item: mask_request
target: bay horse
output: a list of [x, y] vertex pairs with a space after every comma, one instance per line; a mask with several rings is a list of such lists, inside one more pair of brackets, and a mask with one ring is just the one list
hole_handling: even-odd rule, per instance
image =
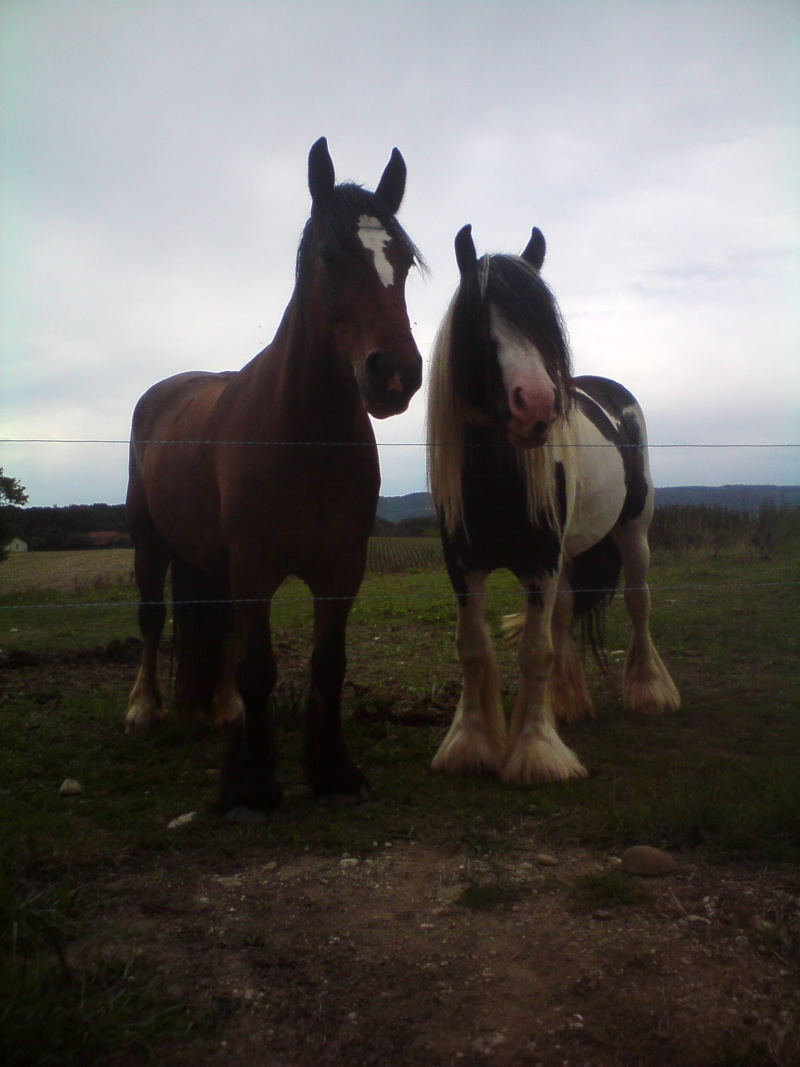
[[422, 360], [412, 335], [405, 300], [405, 280], [413, 264], [425, 268], [420, 254], [395, 218], [405, 192], [406, 164], [396, 147], [373, 194], [352, 183], [335, 184], [335, 169], [324, 137], [309, 150], [307, 179], [313, 205], [298, 247], [295, 288], [272, 343], [238, 371], [182, 373], [153, 385], [140, 399], [133, 414], [126, 511], [134, 548], [143, 656], [126, 714], [126, 729], [147, 726], [166, 714], [155, 663], [165, 616], [163, 585], [171, 564], [175, 622], [176, 702], [180, 710], [209, 712], [216, 724], [234, 720], [231, 742], [222, 771], [222, 804], [225, 808], [272, 809], [281, 801], [267, 701], [277, 679], [270, 634], [270, 601], [284, 579], [295, 574], [309, 586], [315, 605], [303, 758], [305, 773], [318, 799], [356, 800], [366, 791], [366, 780], [348, 753], [340, 722], [341, 691], [346, 667], [345, 634], [348, 615], [362, 581], [380, 486], [379, 458], [369, 415], [382, 419], [403, 412], [422, 383]]
[[[610, 599], [624, 565], [625, 603], [634, 628], [623, 671], [623, 703], [635, 713], [657, 715], [679, 709], [679, 694], [651, 641], [649, 629], [650, 598], [646, 582], [649, 563], [648, 528], [655, 507], [644, 419], [637, 401], [623, 386], [601, 377], [572, 377], [570, 351], [559, 307], [540, 274], [546, 250], [545, 238], [536, 227], [522, 255], [477, 255], [469, 225], [454, 240], [461, 281], [441, 325], [432, 351], [427, 422], [429, 481], [438, 516], [447, 570], [457, 599], [457, 653], [463, 672], [463, 689], [451, 727], [433, 759], [433, 769], [451, 773], [497, 773], [503, 781], [527, 785], [586, 776], [585, 767], [557, 735], [556, 718], [573, 720], [593, 712], [581, 662], [572, 642], [573, 615], [596, 620], [590, 636], [596, 651], [601, 649], [596, 615]], [[501, 703], [496, 663], [484, 617], [486, 575], [498, 568], [508, 568], [524, 587], [525, 611], [517, 622], [520, 683], [508, 730]]]

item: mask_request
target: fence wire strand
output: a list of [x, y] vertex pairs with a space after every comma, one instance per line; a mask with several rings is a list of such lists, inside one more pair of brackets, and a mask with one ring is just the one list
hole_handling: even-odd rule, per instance
[[[137, 439], [132, 442], [128, 439], [111, 438], [103, 439], [32, 438], [0, 438], [0, 445], [71, 445], [167, 445], [242, 446], [287, 447], [351, 448], [374, 447], [376, 443], [379, 448], [427, 448], [429, 443], [410, 441], [403, 442], [305, 441], [274, 440], [194, 439]], [[647, 449], [800, 449], [800, 443], [785, 442], [765, 443], [741, 443], [731, 442], [713, 443], [692, 442], [648, 443]], [[599, 442], [595, 443], [578, 443], [544, 444], [542, 448], [640, 448], [638, 443]], [[462, 447], [451, 442], [435, 442], [435, 447]], [[485, 448], [505, 447], [502, 443], [478, 445]]]
[[[0, 445], [182, 445], [300, 448], [374, 448], [428, 448], [427, 442], [337, 442], [315, 441], [198, 439], [138, 439], [133, 442], [126, 438], [19, 438], [1, 437]], [[114, 600], [58, 603], [0, 604], [0, 612], [31, 610], [47, 610], [125, 608], [160, 605], [161, 601]], [[629, 591], [643, 591], [646, 587], [651, 593], [692, 592], [713, 589], [765, 589], [798, 588], [799, 582], [784, 582], [697, 583], [629, 588]], [[663, 443], [648, 443], [647, 449], [800, 449], [800, 442], [766, 442], [748, 443], [726, 442], [669, 442]], [[252, 598], [179, 601], [182, 606], [233, 606], [240, 604], [277, 603], [281, 605], [310, 602], [311, 596], [302, 597]], [[445, 599], [452, 604], [452, 595], [437, 593], [410, 593], [401, 595], [379, 594], [359, 594], [355, 597], [319, 597], [317, 601], [351, 601], [424, 600]], [[613, 442], [546, 444], [544, 448], [639, 448], [638, 444], [619, 445]], [[570, 590], [569, 593], [613, 594], [619, 587], [605, 590]], [[436, 447], [456, 447], [446, 441]], [[504, 447], [503, 443], [481, 447]], [[381, 576], [380, 572], [373, 572], [373, 576]]]
[[[85, 609], [117, 608], [122, 609], [159, 606], [167, 602], [181, 606], [224, 606], [231, 607], [242, 604], [267, 604], [279, 606], [297, 604], [310, 604], [314, 602], [330, 602], [351, 601], [354, 605], [359, 601], [402, 601], [421, 600], [425, 601], [446, 600], [449, 605], [457, 595], [445, 593], [423, 593], [419, 592], [398, 594], [380, 593], [351, 596], [336, 596], [314, 597], [310, 593], [304, 596], [280, 596], [257, 598], [231, 598], [154, 601], [121, 600], [54, 603], [35, 603], [11, 605], [0, 605], [0, 611]], [[800, 580], [785, 582], [754, 582], [686, 583], [671, 585], [651, 585], [632, 587], [611, 587], [604, 589], [584, 589], [556, 590], [554, 595], [599, 594], [611, 596], [619, 591], [660, 593], [704, 591], [708, 590], [800, 588]], [[482, 594], [459, 594], [459, 599], [468, 599]], [[524, 596], [525, 591], [521, 586], [517, 595]]]

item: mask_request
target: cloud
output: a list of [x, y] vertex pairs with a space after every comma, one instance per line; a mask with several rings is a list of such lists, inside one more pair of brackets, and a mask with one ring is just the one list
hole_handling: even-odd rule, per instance
[[[648, 416], [653, 442], [796, 440], [800, 414], [799, 210], [796, 195], [800, 123], [797, 7], [783, 3], [421, 3], [287, 3], [7, 2], [0, 16], [1, 120], [0, 276], [3, 302], [0, 416], [5, 437], [126, 437], [135, 399], [158, 377], [194, 367], [214, 370], [241, 366], [270, 340], [292, 291], [295, 250], [309, 207], [305, 157], [316, 136], [327, 134], [339, 176], [374, 186], [394, 144], [406, 155], [410, 178], [400, 218], [429, 261], [431, 278], [411, 278], [407, 302], [420, 349], [426, 355], [458, 278], [451, 244], [458, 228], [472, 221], [479, 250], [519, 251], [536, 223], [549, 240], [545, 272], [565, 314], [579, 371], [618, 376], [638, 394]], [[124, 447], [74, 446], [74, 452], [3, 446], [3, 465], [28, 485], [33, 503], [122, 498], [125, 485]], [[659, 454], [653, 465], [662, 483], [729, 480], [730, 471], [757, 472], [761, 481], [800, 481], [797, 452], [731, 458], [723, 452]], [[418, 396], [405, 416], [379, 424], [385, 492], [394, 494], [424, 487], [423, 437], [424, 395]]]

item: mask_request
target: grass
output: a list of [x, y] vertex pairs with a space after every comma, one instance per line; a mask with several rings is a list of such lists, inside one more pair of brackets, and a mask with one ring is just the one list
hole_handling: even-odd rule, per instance
[[94, 1064], [126, 1051], [143, 1053], [152, 1059], [152, 1042], [167, 1035], [188, 1038], [194, 1024], [183, 1006], [157, 995], [153, 975], [129, 962], [110, 962], [99, 959], [88, 966], [75, 967], [70, 962], [67, 946], [84, 926], [88, 902], [80, 902], [81, 889], [70, 872], [54, 879], [35, 877], [5, 852], [0, 860], [0, 1060], [10, 1067], [34, 1067]]
[[[0, 670], [0, 918], [3, 932], [0, 965], [0, 1057], [4, 1063], [101, 1063], [110, 1044], [145, 1055], [160, 1033], [188, 1033], [193, 1023], [178, 1005], [165, 1003], [156, 978], [124, 961], [73, 962], [71, 946], [88, 924], [103, 873], [121, 863], [152, 863], [163, 853], [221, 859], [234, 868], [265, 849], [286, 855], [306, 850], [366, 855], [386, 841], [412, 839], [486, 858], [514, 849], [520, 831], [552, 846], [577, 844], [613, 852], [635, 843], [703, 851], [709, 860], [800, 863], [800, 705], [797, 680], [800, 597], [797, 544], [765, 554], [740, 547], [655, 554], [652, 572], [654, 638], [683, 696], [681, 713], [661, 720], [635, 721], [622, 711], [619, 691], [588, 669], [597, 718], [561, 731], [591, 771], [588, 781], [535, 789], [510, 788], [488, 779], [451, 779], [431, 774], [429, 762], [452, 716], [460, 685], [454, 650], [455, 609], [449, 582], [441, 569], [368, 574], [350, 617], [348, 680], [344, 695], [347, 738], [372, 784], [373, 802], [335, 811], [315, 805], [300, 771], [301, 709], [310, 644], [311, 602], [303, 585], [285, 582], [274, 604], [275, 641], [282, 677], [274, 701], [285, 802], [276, 818], [246, 826], [229, 824], [213, 811], [224, 740], [204, 727], [170, 720], [149, 737], [125, 736], [121, 727], [128, 682], [89, 656], [79, 668], [60, 658], [136, 634], [135, 598], [124, 550], [74, 554], [74, 572], [67, 553], [16, 556], [0, 568], [0, 649], [48, 657], [30, 679], [20, 670]], [[574, 887], [576, 908], [606, 908], [631, 903], [632, 880], [606, 872]], [[477, 911], [509, 907], [520, 890], [513, 884], [474, 881], [458, 903]], [[502, 616], [520, 604], [513, 578], [499, 573], [490, 580], [490, 628], [498, 635]], [[612, 663], [618, 666], [630, 632], [620, 597], [609, 612], [606, 637]], [[507, 710], [515, 693], [514, 651], [497, 643]], [[199, 812], [189, 834], [167, 829], [172, 818], [189, 811]], [[66, 776], [82, 782], [82, 797], [65, 801], [57, 790]]]

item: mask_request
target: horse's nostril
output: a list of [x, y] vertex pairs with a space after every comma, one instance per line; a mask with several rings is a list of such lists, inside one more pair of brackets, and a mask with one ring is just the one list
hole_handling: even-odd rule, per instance
[[365, 363], [365, 368], [368, 379], [374, 384], [379, 383], [384, 374], [383, 361], [383, 354], [379, 351], [374, 351], [367, 356]]
[[546, 432], [548, 428], [548, 424], [543, 420], [538, 420], [533, 429], [535, 434], [542, 434]]

